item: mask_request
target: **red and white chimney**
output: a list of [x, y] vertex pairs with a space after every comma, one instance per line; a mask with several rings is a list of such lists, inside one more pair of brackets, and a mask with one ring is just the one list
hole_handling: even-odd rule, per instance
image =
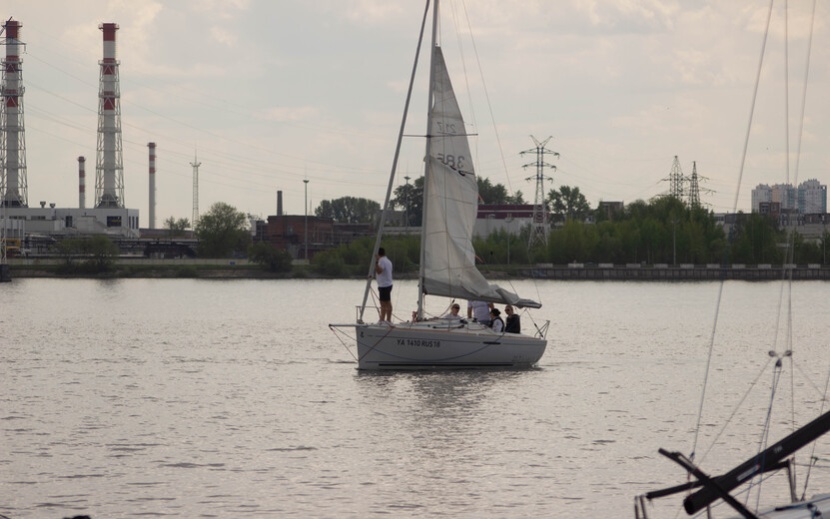
[[85, 209], [85, 156], [79, 156], [77, 160], [78, 160], [79, 187], [79, 209]]
[[99, 62], [100, 70], [99, 92], [98, 135], [95, 192], [96, 199], [95, 203], [96, 207], [124, 208], [123, 153], [121, 127], [119, 63], [116, 57], [116, 33], [120, 26], [114, 23], [103, 23], [98, 26], [103, 32], [103, 59]]
[[0, 177], [5, 178], [5, 197], [0, 203], [8, 207], [28, 207], [27, 196], [25, 133], [23, 117], [23, 96], [24, 92], [20, 54], [22, 43], [19, 38], [22, 25], [17, 21], [10, 19], [3, 24], [5, 31], [5, 40], [2, 45], [7, 49], [2, 64], [2, 99], [4, 116], [0, 130], [0, 138], [4, 139], [2, 146], [5, 152], [5, 164], [1, 165]]

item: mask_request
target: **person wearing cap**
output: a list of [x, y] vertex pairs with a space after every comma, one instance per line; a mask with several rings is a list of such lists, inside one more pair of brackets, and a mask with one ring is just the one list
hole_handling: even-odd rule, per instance
[[500, 310], [496, 308], [492, 308], [490, 311], [491, 327], [495, 332], [500, 333], [504, 332], [504, 322], [499, 315], [501, 314]]

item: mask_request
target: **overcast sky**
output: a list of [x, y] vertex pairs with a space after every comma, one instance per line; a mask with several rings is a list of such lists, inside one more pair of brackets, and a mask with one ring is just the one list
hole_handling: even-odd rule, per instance
[[[308, 179], [308, 202], [312, 210], [324, 199], [352, 196], [384, 200], [423, 8], [422, 0], [73, 0], [5, 0], [3, 16], [22, 23], [24, 96], [29, 205], [44, 201], [63, 207], [77, 207], [77, 156], [87, 157], [87, 206], [93, 201], [99, 70], [102, 49], [101, 22], [118, 23], [126, 206], [141, 211], [141, 227], [148, 226], [148, 141], [157, 143], [157, 227], [169, 216], [190, 218], [192, 209], [192, 162], [198, 153], [201, 213], [219, 200], [261, 217], [276, 213], [276, 191], [283, 190], [285, 212], [302, 215], [305, 196], [303, 179]], [[564, 185], [579, 187], [593, 207], [599, 200], [632, 202], [665, 193], [675, 154], [687, 176], [696, 160], [703, 202], [716, 212], [732, 211], [769, 4], [767, 0], [717, 1], [601, 0], [445, 0], [442, 4], [442, 39], [447, 62], [470, 132], [479, 175], [533, 200], [535, 168], [522, 168], [535, 157], [519, 153], [535, 147], [531, 136], [548, 141], [551, 165], [544, 191]], [[830, 131], [828, 3], [818, 4], [798, 175], [793, 157], [787, 167], [785, 66], [789, 67], [790, 154], [797, 152], [812, 0], [789, 0], [789, 29], [785, 30], [784, 3], [775, 4], [738, 209], [749, 210], [751, 188], [763, 183], [794, 182], [815, 178], [826, 185], [830, 179]], [[422, 175], [426, 74], [417, 83], [396, 185]], [[789, 61], [784, 60], [784, 34], [789, 33]]]

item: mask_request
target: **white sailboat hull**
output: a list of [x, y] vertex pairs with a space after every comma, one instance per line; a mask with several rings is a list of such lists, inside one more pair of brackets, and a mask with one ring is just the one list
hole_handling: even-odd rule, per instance
[[417, 322], [392, 325], [355, 325], [359, 369], [372, 370], [447, 369], [525, 369], [533, 367], [544, 354], [548, 342], [544, 339], [520, 334], [498, 333], [475, 323], [465, 324], [458, 321]]
[[[830, 512], [830, 494], [822, 494], [813, 497], [809, 500], [780, 506], [766, 510], [756, 514], [759, 519], [811, 519], [819, 517], [827, 517]], [[739, 515], [734, 519], [740, 519]]]

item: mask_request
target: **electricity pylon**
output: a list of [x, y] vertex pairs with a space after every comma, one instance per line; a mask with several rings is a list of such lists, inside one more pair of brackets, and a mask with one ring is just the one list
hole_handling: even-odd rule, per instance
[[524, 168], [535, 166], [536, 170], [535, 176], [526, 178], [527, 181], [536, 180], [536, 192], [534, 202], [533, 217], [531, 230], [528, 245], [531, 248], [538, 243], [547, 244], [548, 222], [548, 213], [545, 200], [544, 181], [545, 179], [553, 181], [553, 177], [544, 177], [544, 168], [550, 168], [556, 171], [556, 166], [545, 162], [544, 157], [547, 154], [553, 155], [559, 158], [559, 153], [548, 150], [544, 147], [552, 137], [549, 137], [541, 142], [531, 135], [536, 147], [533, 149], [523, 151], [519, 154], [535, 153], [536, 157], [536, 161], [522, 166]]

